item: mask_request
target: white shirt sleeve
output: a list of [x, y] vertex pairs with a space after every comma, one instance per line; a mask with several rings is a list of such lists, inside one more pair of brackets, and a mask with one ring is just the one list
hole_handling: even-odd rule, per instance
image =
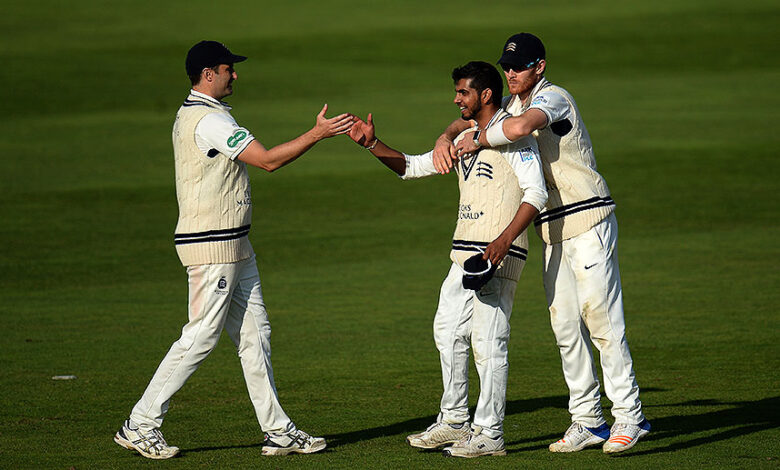
[[570, 105], [560, 94], [550, 91], [542, 91], [533, 98], [531, 103], [528, 109], [538, 109], [545, 113], [547, 117], [547, 126], [553, 123], [569, 118], [571, 113]]
[[418, 155], [412, 155], [404, 154], [406, 161], [406, 171], [400, 178], [405, 180], [415, 179], [438, 174], [438, 173], [433, 163], [433, 150], [432, 150], [424, 154]]
[[248, 146], [251, 141], [255, 140], [254, 136], [246, 129], [239, 126], [231, 115], [219, 112], [214, 112], [206, 115], [202, 118], [196, 127], [195, 132], [195, 139], [199, 149], [206, 155], [210, 157], [216, 156], [216, 152], [221, 153], [229, 158], [233, 160]]
[[540, 156], [537, 143], [532, 136], [527, 136], [511, 144], [507, 145], [505, 150], [503, 150], [505, 157], [516, 174], [519, 184], [524, 193], [521, 203], [525, 202], [533, 206], [538, 210], [541, 211], [547, 201], [548, 195], [546, 190]]

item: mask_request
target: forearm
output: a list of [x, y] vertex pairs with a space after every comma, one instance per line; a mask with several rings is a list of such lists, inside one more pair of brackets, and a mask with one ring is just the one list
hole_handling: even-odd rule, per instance
[[253, 141], [238, 157], [239, 160], [251, 165], [265, 170], [271, 172], [293, 161], [302, 155], [317, 143], [320, 139], [313, 129], [312, 129], [292, 140], [281, 144], [266, 150], [258, 141]]
[[267, 150], [264, 170], [273, 171], [293, 161], [302, 155], [314, 146], [321, 138], [316, 134], [313, 128], [292, 140], [278, 145]]
[[502, 123], [502, 129], [506, 137], [513, 142], [518, 140], [521, 138], [529, 135], [536, 129], [529, 119], [525, 119], [520, 116], [507, 119]]
[[519, 207], [513, 219], [497, 238], [497, 240], [503, 240], [509, 244], [517, 238], [530, 224], [538, 214], [540, 212], [532, 205], [524, 202]]
[[483, 255], [483, 259], [488, 259], [495, 265], [499, 264], [509, 252], [512, 242], [525, 230], [538, 213], [537, 209], [533, 206], [527, 203], [521, 203], [512, 220], [499, 236], [487, 246]]
[[450, 141], [452, 141], [462, 132], [470, 127], [471, 127], [471, 122], [463, 119], [456, 119], [444, 131], [439, 138], [444, 138]]
[[390, 147], [377, 138], [374, 147], [369, 149], [369, 151], [386, 166], [400, 176], [404, 175], [406, 171], [406, 159], [404, 154]]
[[547, 115], [538, 109], [531, 108], [519, 116], [510, 117], [502, 121], [500, 126], [493, 126], [482, 133], [479, 138], [480, 143], [486, 147], [495, 147], [514, 142], [524, 137], [531, 135], [535, 130], [544, 128], [547, 124]]

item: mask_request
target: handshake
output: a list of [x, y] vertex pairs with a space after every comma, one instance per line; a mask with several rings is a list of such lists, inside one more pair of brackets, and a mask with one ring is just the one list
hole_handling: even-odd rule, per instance
[[[322, 139], [340, 134], [347, 134], [352, 141], [370, 151], [386, 165], [402, 176], [406, 163], [401, 164], [398, 160], [403, 158], [403, 154], [386, 145], [377, 138], [372, 113], [367, 114], [366, 121], [350, 113], [345, 113], [329, 119], [325, 118], [324, 114], [327, 110], [327, 104], [317, 117], [317, 124], [314, 128], [322, 127]], [[473, 139], [463, 139], [456, 145], [444, 134], [436, 141], [432, 156], [433, 164], [437, 173], [443, 174], [448, 173], [459, 156], [470, 157], [472, 149], [462, 149], [465, 140], [470, 143]]]
[[317, 116], [316, 124], [312, 130], [316, 141], [342, 134], [347, 134], [354, 142], [366, 148], [373, 149], [377, 142], [374, 132], [374, 128], [372, 115], [369, 113], [366, 121], [350, 113], [344, 113], [332, 118], [325, 118], [328, 107], [326, 103]]

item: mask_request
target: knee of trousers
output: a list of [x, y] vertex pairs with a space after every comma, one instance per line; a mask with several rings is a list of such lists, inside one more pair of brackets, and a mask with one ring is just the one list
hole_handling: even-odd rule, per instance
[[450, 351], [456, 349], [460, 349], [465, 346], [467, 349], [470, 338], [466, 331], [460, 331], [459, 329], [442, 325], [434, 325], [434, 341], [438, 350], [441, 352]]
[[475, 363], [481, 365], [489, 362], [493, 362], [499, 365], [507, 363], [508, 355], [508, 336], [506, 337], [500, 337], [489, 339], [473, 339], [472, 344]]
[[212, 329], [201, 326], [188, 331], [187, 332], [186, 326], [181, 337], [173, 344], [181, 349], [186, 350], [210, 351], [215, 347], [219, 340], [221, 331], [213, 331]]
[[575, 320], [559, 321], [552, 321], [551, 324], [556, 340], [557, 345], [560, 347], [571, 347], [579, 343], [584, 340], [582, 330], [582, 323], [579, 318]]
[[239, 357], [243, 357], [246, 353], [253, 354], [258, 350], [263, 351], [267, 351], [268, 355], [270, 355], [270, 326], [266, 328], [262, 327], [256, 334], [251, 334], [242, 336], [236, 349]]
[[453, 319], [445, 319], [438, 313], [434, 320], [433, 331], [434, 341], [438, 350], [442, 352], [448, 351], [456, 348], [456, 345], [464, 345], [467, 347], [470, 340], [470, 332], [466, 325], [460, 325]]

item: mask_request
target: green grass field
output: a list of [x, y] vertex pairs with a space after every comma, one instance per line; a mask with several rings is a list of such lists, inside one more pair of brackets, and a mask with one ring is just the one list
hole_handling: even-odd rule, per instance
[[[0, 101], [0, 352], [0, 469], [349, 468], [776, 468], [780, 467], [779, 217], [780, 134], [773, 126], [780, 116], [780, 6], [774, 1], [580, 2], [390, 2], [236, 2], [219, 8], [215, 2], [25, 2], [11, 0], [0, 15], [3, 89]], [[324, 102], [336, 112], [373, 113], [381, 138], [410, 154], [428, 150], [441, 130], [455, 117], [450, 70], [472, 59], [495, 61], [505, 38], [518, 31], [535, 31], [548, 46], [548, 78], [573, 92], [590, 131], [599, 164], [618, 204], [621, 261], [629, 341], [652, 433], [629, 453], [607, 457], [597, 447], [572, 455], [550, 454], [546, 447], [568, 427], [567, 396], [541, 285], [540, 241], [535, 237], [514, 306], [505, 428], [508, 457], [462, 461], [407, 447], [404, 436], [429, 426], [437, 412], [441, 383], [431, 326], [455, 220], [457, 186], [452, 175], [405, 183], [344, 137], [328, 140], [276, 174], [252, 171], [255, 210], [252, 234], [273, 328], [274, 369], [282, 404], [301, 429], [329, 438], [327, 453], [271, 459], [260, 455], [261, 432], [251, 409], [234, 349], [226, 337], [174, 400], [163, 429], [168, 441], [183, 448], [179, 459], [154, 463], [118, 447], [112, 439], [186, 319], [186, 277], [171, 240], [177, 213], [170, 132], [174, 114], [189, 89], [183, 66], [185, 51], [201, 38], [218, 39], [251, 59], [237, 66], [233, 115], [269, 147], [307, 130]], [[60, 374], [76, 374], [76, 381], [52, 381]], [[477, 374], [472, 374], [472, 404], [476, 403]]]

